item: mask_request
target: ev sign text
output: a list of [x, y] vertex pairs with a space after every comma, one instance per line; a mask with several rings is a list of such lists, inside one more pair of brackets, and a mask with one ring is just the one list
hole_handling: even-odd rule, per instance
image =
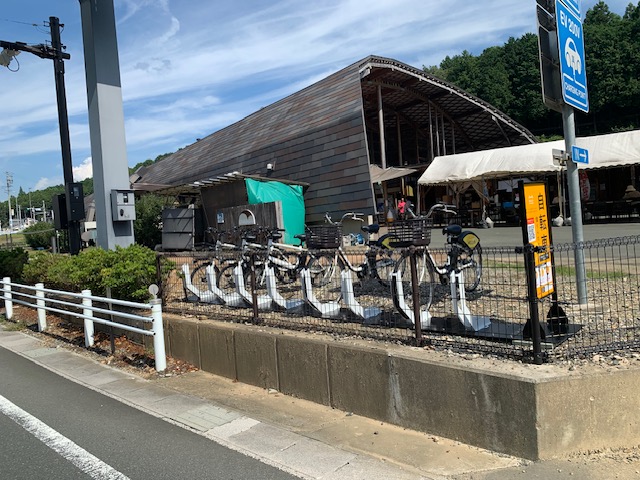
[[587, 113], [589, 109], [584, 48], [583, 28], [579, 15], [574, 8], [567, 7], [562, 0], [556, 0], [556, 16], [562, 88], [563, 99], [565, 103]]

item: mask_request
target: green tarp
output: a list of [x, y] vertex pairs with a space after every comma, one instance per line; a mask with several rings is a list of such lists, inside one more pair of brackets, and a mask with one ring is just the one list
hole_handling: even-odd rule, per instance
[[245, 179], [247, 193], [249, 204], [257, 204], [281, 201], [285, 233], [284, 234], [284, 242], [290, 244], [298, 244], [294, 237], [295, 235], [304, 233], [305, 229], [305, 210], [302, 186], [296, 185], [285, 184], [275, 181], [270, 181], [266, 182], [250, 179]]

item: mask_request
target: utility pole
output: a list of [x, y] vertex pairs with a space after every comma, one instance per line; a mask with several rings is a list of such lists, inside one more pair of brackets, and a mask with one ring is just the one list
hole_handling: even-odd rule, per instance
[[58, 110], [58, 115], [65, 185], [65, 196], [69, 238], [69, 249], [71, 254], [78, 254], [81, 246], [80, 229], [80, 222], [84, 217], [84, 208], [81, 184], [74, 184], [68, 123], [64, 77], [64, 60], [70, 59], [70, 55], [64, 52], [65, 46], [61, 44], [60, 31], [61, 26], [57, 17], [49, 17], [49, 23], [51, 38], [51, 46], [42, 44], [38, 45], [28, 45], [22, 42], [8, 42], [0, 40], [0, 46], [4, 49], [0, 56], [0, 65], [8, 66], [12, 58], [22, 51], [31, 53], [41, 58], [53, 60]]
[[9, 224], [9, 228], [10, 234], [13, 227], [12, 213], [11, 198], [11, 187], [13, 183], [13, 179], [11, 173], [7, 172], [6, 173], [6, 189], [8, 196], [8, 204]]

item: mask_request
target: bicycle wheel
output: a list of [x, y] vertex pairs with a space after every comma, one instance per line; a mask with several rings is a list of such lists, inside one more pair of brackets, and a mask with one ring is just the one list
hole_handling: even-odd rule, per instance
[[220, 270], [216, 277], [217, 283], [218, 288], [227, 293], [236, 292], [236, 284], [234, 274], [234, 269], [237, 263], [228, 263]]
[[311, 258], [307, 266], [310, 273], [312, 285], [314, 288], [314, 294], [318, 300], [322, 302], [331, 301], [338, 302], [341, 297], [341, 282], [340, 271], [336, 263], [336, 256], [329, 253], [320, 253]]
[[[427, 310], [431, 305], [433, 301], [435, 282], [435, 270], [425, 253], [420, 254], [416, 254], [417, 281], [419, 286], [419, 293], [421, 310]], [[400, 273], [402, 283], [404, 299], [406, 304], [409, 309], [413, 310], [413, 293], [409, 254], [405, 252], [395, 266], [394, 273]]]
[[386, 287], [390, 286], [390, 278], [391, 274], [394, 270], [396, 265], [400, 258], [398, 252], [393, 250], [381, 250], [376, 253], [376, 257], [372, 274], [377, 279], [379, 283]]
[[458, 265], [463, 271], [465, 291], [471, 292], [477, 289], [480, 283], [482, 274], [482, 249], [479, 243], [473, 250], [463, 245], [458, 261]]
[[307, 267], [310, 273], [312, 285], [318, 287], [322, 287], [327, 285], [332, 282], [332, 279], [337, 276], [336, 259], [334, 255], [326, 253], [319, 253], [312, 256], [309, 260]]
[[283, 284], [290, 284], [296, 281], [298, 276], [297, 273], [297, 266], [299, 262], [299, 256], [294, 253], [284, 253], [279, 250], [273, 249], [270, 254], [270, 264], [273, 268], [278, 281]]
[[[253, 268], [255, 272], [255, 288], [257, 292], [262, 289], [266, 289], [265, 264], [263, 260], [254, 259], [254, 263]], [[251, 265], [243, 261], [242, 267], [245, 289], [250, 292], [252, 291], [252, 272]]]
[[194, 287], [199, 290], [204, 291], [208, 290], [208, 285], [206, 275], [206, 269], [209, 264], [208, 261], [197, 266], [191, 273], [191, 282]]

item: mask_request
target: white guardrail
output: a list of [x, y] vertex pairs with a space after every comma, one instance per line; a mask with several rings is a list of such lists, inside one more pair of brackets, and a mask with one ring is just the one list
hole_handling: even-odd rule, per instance
[[[13, 303], [37, 309], [38, 315], [38, 330], [42, 333], [46, 328], [46, 311], [71, 315], [84, 320], [85, 347], [89, 348], [94, 345], [94, 323], [107, 325], [144, 335], [153, 336], [153, 341], [156, 371], [161, 372], [166, 370], [166, 354], [164, 338], [161, 300], [156, 298], [145, 304], [103, 297], [93, 296], [90, 290], [83, 290], [80, 294], [71, 292], [48, 289], [41, 282], [34, 286], [12, 283], [9, 277], [5, 277], [1, 280], [5, 305], [6, 319], [11, 320], [13, 313]], [[102, 308], [93, 306], [93, 301], [137, 309], [151, 311], [151, 316], [139, 315]], [[149, 330], [94, 316], [94, 313], [107, 315], [114, 319], [118, 317], [151, 324], [153, 329]], [[81, 304], [66, 301], [53, 297], [47, 297], [47, 295], [58, 295], [81, 299]], [[12, 290], [12, 286], [32, 293]], [[26, 299], [35, 300], [35, 304], [15, 297]], [[69, 307], [69, 309], [58, 308], [50, 305]]]

